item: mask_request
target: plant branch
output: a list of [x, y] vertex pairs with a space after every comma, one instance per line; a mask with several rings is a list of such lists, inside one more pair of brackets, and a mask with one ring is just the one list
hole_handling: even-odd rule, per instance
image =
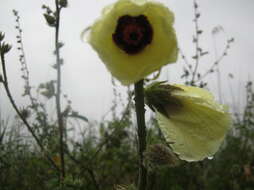
[[186, 65], [188, 70], [192, 73], [193, 73], [192, 68], [192, 66], [189, 62], [187, 58], [181, 49], [179, 47], [179, 52], [183, 60]]
[[231, 40], [228, 40], [226, 45], [222, 53], [213, 64], [198, 80], [196, 81], [199, 81], [203, 79], [210, 73], [214, 71], [215, 69], [227, 54], [229, 49], [230, 49], [231, 45], [232, 42], [233, 44], [233, 38], [229, 39]]
[[4, 80], [2, 81], [4, 85], [5, 90], [10, 101], [12, 106], [16, 112], [17, 114], [23, 122], [27, 128], [28, 130], [31, 134], [40, 148], [42, 152], [46, 157], [47, 159], [55, 169], [59, 171], [59, 169], [56, 165], [55, 163], [47, 153], [38, 137], [37, 136], [28, 122], [22, 114], [18, 108], [12, 96], [9, 88], [7, 75], [5, 63], [4, 53], [1, 53], [1, 60], [3, 72]]
[[147, 171], [144, 164], [144, 152], [146, 149], [146, 132], [145, 117], [144, 98], [144, 86], [143, 88], [144, 82], [145, 81], [141, 80], [139, 82], [135, 83], [135, 105], [137, 121], [138, 144], [139, 167], [139, 173], [138, 186], [138, 190], [145, 190], [147, 185]]

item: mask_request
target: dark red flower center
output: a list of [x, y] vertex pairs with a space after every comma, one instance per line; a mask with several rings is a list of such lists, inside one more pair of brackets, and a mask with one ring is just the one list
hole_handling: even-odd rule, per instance
[[117, 46], [129, 54], [136, 54], [142, 51], [146, 46], [152, 42], [153, 34], [153, 30], [146, 16], [142, 15], [136, 16], [132, 16], [127, 15], [120, 17], [117, 24], [116, 29], [112, 36], [113, 40]]

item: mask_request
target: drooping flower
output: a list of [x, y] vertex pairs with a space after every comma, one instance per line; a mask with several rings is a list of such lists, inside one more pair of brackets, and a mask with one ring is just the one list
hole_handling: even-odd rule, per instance
[[181, 85], [169, 85], [162, 82], [156, 82], [147, 87], [145, 92], [147, 105], [154, 111], [156, 112], [156, 116], [158, 120], [159, 126], [166, 140], [169, 144], [174, 152], [178, 155], [180, 159], [188, 161], [197, 161], [212, 157], [216, 153], [224, 139], [225, 136], [228, 130], [231, 126], [231, 118], [225, 106], [217, 103], [211, 93], [204, 89]]
[[175, 32], [173, 27], [174, 17], [173, 13], [167, 8], [163, 4], [141, 0], [118, 0], [116, 3], [104, 9], [102, 16], [92, 26], [88, 40], [91, 45], [97, 52], [99, 56], [113, 76], [120, 80], [122, 84], [127, 85], [134, 83], [140, 80], [155, 71], [159, 69], [166, 64], [176, 62], [178, 52], [177, 47], [177, 42]]

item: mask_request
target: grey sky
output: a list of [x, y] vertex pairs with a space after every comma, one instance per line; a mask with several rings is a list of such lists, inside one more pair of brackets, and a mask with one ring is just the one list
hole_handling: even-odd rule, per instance
[[[65, 60], [65, 64], [63, 68], [63, 92], [68, 94], [73, 103], [73, 107], [77, 109], [83, 114], [90, 118], [98, 119], [108, 111], [112, 98], [112, 93], [111, 76], [90, 46], [80, 40], [80, 34], [82, 30], [94, 22], [99, 16], [102, 8], [114, 1], [110, 0], [69, 0], [69, 7], [63, 11], [62, 17], [60, 38], [65, 44], [61, 54]], [[201, 69], [208, 68], [214, 59], [214, 42], [211, 34], [212, 28], [220, 24], [225, 30], [219, 34], [216, 39], [219, 54], [223, 49], [227, 38], [234, 37], [236, 40], [229, 52], [229, 56], [224, 59], [220, 67], [222, 75], [223, 95], [225, 102], [231, 103], [231, 100], [229, 88], [228, 73], [233, 73], [235, 77], [231, 84], [236, 97], [242, 94], [244, 82], [248, 79], [253, 79], [252, 73], [254, 68], [254, 41], [252, 35], [254, 32], [254, 0], [199, 0], [201, 16], [200, 22], [200, 26], [205, 32], [201, 39], [201, 45], [208, 50], [211, 54], [201, 61]], [[18, 10], [21, 17], [21, 23], [23, 30], [23, 37], [31, 80], [32, 85], [54, 78], [55, 71], [49, 65], [53, 65], [55, 60], [52, 54], [53, 48], [54, 31], [45, 24], [41, 7], [43, 3], [53, 5], [53, 0], [0, 0], [0, 31], [6, 32], [6, 41], [13, 44], [13, 49], [6, 57], [9, 76], [10, 86], [19, 105], [25, 105], [27, 101], [21, 98], [23, 82], [20, 78], [18, 55], [16, 48], [15, 38], [17, 34], [14, 28], [15, 23], [15, 19], [12, 14], [12, 9]], [[193, 49], [192, 36], [194, 31], [193, 18], [193, 8], [191, 0], [160, 0], [164, 3], [175, 13], [175, 25], [180, 47], [189, 58], [193, 55]], [[180, 58], [178, 64], [173, 64], [164, 68], [162, 79], [168, 79], [173, 82], [179, 82], [182, 68], [181, 60]], [[2, 87], [0, 87], [0, 105], [2, 112], [9, 113], [10, 107]], [[206, 79], [210, 82], [212, 91], [216, 92], [215, 76]], [[124, 88], [119, 85], [120, 90]], [[241, 90], [238, 89], [240, 83]]]

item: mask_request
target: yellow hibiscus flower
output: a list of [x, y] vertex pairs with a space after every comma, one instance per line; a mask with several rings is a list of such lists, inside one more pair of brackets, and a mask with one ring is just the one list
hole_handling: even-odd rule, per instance
[[145, 92], [147, 105], [154, 111], [156, 112], [156, 116], [158, 120], [159, 126], [166, 140], [169, 144], [174, 152], [178, 155], [180, 159], [188, 161], [198, 161], [208, 157], [212, 157], [216, 153], [224, 139], [226, 133], [231, 126], [231, 118], [226, 107], [215, 102], [214, 97], [207, 90], [195, 87], [180, 85], [168, 85], [163, 82], [156, 82], [147, 87]]
[[114, 4], [104, 9], [103, 12], [102, 17], [93, 24], [90, 31], [90, 35], [88, 41], [97, 52], [99, 56], [113, 76], [120, 80], [122, 84], [127, 85], [137, 82], [153, 72], [160, 69], [164, 65], [175, 62], [178, 54], [177, 43], [175, 32], [173, 27], [174, 17], [173, 13], [168, 8], [161, 4], [153, 2], [136, 0], [119, 0]]

